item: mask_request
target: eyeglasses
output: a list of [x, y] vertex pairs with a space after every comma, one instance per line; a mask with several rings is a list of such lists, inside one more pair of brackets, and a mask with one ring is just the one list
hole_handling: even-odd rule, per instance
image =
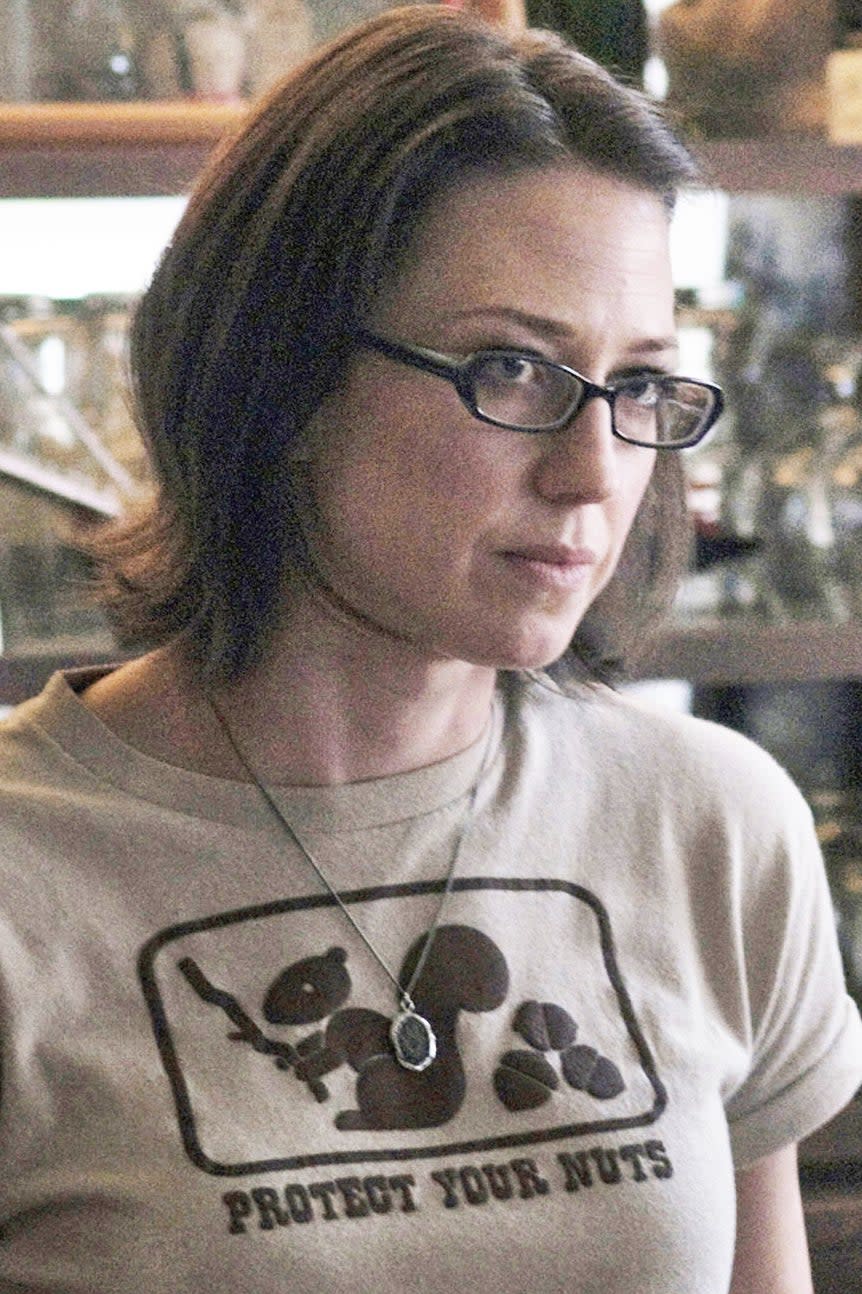
[[460, 360], [426, 348], [394, 342], [362, 328], [355, 337], [359, 344], [400, 362], [452, 382], [464, 406], [479, 420], [497, 427], [530, 433], [559, 430], [570, 422], [591, 398], [602, 398], [610, 405], [612, 433], [625, 443], [656, 449], [682, 450], [700, 442], [720, 416], [725, 402], [721, 389], [714, 384], [678, 376], [647, 372], [625, 377], [611, 386], [597, 385], [569, 367], [515, 349], [497, 348], [477, 351]]

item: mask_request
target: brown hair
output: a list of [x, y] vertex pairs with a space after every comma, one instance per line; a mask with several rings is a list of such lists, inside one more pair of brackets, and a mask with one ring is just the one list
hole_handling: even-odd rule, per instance
[[[511, 38], [472, 16], [439, 6], [420, 5], [387, 12], [337, 38], [277, 86], [207, 169], [133, 319], [131, 354], [136, 415], [151, 458], [157, 493], [146, 513], [126, 522], [100, 544], [104, 599], [124, 637], [157, 645], [182, 634], [199, 667], [213, 678], [235, 678], [261, 654], [278, 605], [286, 562], [304, 561], [298, 501], [288, 452], [322, 400], [334, 389], [353, 346], [352, 335], [410, 242], [418, 221], [445, 188], [474, 173], [581, 162], [663, 196], [670, 208], [677, 186], [696, 178], [695, 164], [650, 102], [549, 32], [530, 31]], [[617, 575], [572, 643], [574, 656], [624, 656], [678, 574], [681, 473], [676, 454], [663, 454]]]

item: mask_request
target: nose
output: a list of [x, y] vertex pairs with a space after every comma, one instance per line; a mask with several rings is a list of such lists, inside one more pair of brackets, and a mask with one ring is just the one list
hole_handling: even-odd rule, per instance
[[603, 502], [617, 490], [619, 474], [618, 447], [625, 448], [612, 432], [611, 410], [606, 400], [595, 396], [590, 398], [567, 425], [559, 430], [542, 435], [543, 451], [535, 469], [535, 487], [543, 497], [555, 502]]

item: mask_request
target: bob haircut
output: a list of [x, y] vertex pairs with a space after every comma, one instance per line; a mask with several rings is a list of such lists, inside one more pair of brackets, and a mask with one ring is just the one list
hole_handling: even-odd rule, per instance
[[[425, 4], [387, 11], [324, 46], [276, 87], [206, 169], [132, 321], [131, 362], [135, 414], [151, 460], [156, 490], [150, 505], [96, 542], [102, 598], [124, 641], [159, 645], [179, 637], [201, 674], [213, 682], [236, 679], [260, 658], [278, 614], [288, 567], [308, 570], [300, 494], [291, 453], [320, 402], [335, 390], [355, 349], [354, 334], [408, 251], [418, 223], [447, 188], [474, 177], [579, 162], [660, 196], [670, 212], [678, 186], [697, 180], [697, 166], [651, 103], [551, 33], [531, 30], [510, 37], [471, 14]], [[679, 457], [672, 453], [657, 456], [656, 470], [616, 575], [577, 633], [560, 667], [576, 664], [581, 677], [606, 677], [626, 659], [675, 588], [687, 544]]]

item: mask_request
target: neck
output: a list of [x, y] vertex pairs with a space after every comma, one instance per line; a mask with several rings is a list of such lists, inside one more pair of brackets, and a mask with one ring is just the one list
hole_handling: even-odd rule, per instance
[[378, 638], [373, 644], [355, 636], [332, 633], [310, 651], [296, 625], [279, 633], [265, 661], [255, 671], [217, 693], [217, 703], [242, 749], [254, 758], [255, 769], [268, 780], [297, 785], [330, 785], [385, 776], [430, 765], [465, 749], [479, 739], [488, 721], [494, 693], [495, 671], [460, 661], [432, 660], [410, 644]]
[[253, 761], [256, 772], [269, 782], [313, 786], [331, 785], [382, 777], [427, 766], [467, 748], [478, 739], [489, 718], [492, 689], [473, 689], [470, 694], [435, 696], [432, 691], [398, 700], [365, 679], [360, 685], [325, 679], [315, 690], [310, 673], [301, 682], [293, 674], [283, 689], [274, 677], [236, 685], [218, 696], [219, 708], [239, 745]]
[[[463, 750], [479, 739], [489, 720], [496, 680], [496, 669], [443, 656], [412, 640], [389, 632], [357, 614], [323, 586], [298, 577], [285, 602], [289, 610], [270, 638], [263, 661], [240, 679], [216, 691], [212, 698], [239, 746], [259, 775], [272, 784], [323, 786], [378, 778], [431, 765]], [[225, 737], [212, 713], [208, 737], [222, 753]], [[243, 776], [231, 751], [223, 751], [230, 776]], [[180, 690], [203, 701], [191, 675]], [[200, 704], [201, 723], [209, 707]]]
[[[275, 632], [263, 662], [236, 682], [216, 690], [211, 697], [255, 774], [271, 784], [322, 786], [373, 779], [428, 766], [466, 749], [479, 739], [490, 718], [496, 679], [494, 668], [432, 655], [414, 643], [386, 634], [333, 606], [310, 599], [294, 603], [289, 621]], [[213, 776], [248, 780], [181, 646], [176, 643], [129, 664], [93, 684], [84, 695], [85, 705], [129, 744], [155, 758]]]

